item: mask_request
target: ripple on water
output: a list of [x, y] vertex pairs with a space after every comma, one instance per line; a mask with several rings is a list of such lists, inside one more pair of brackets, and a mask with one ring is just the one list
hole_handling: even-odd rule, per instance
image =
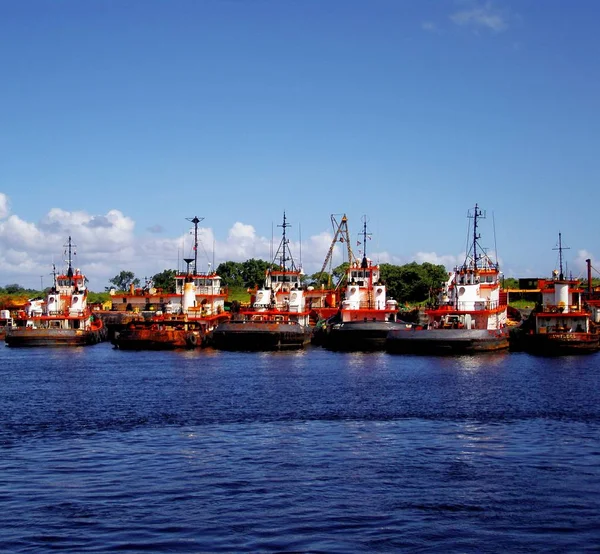
[[600, 543], [597, 521], [600, 484], [600, 376], [592, 357], [560, 363], [521, 355], [443, 358], [331, 353], [318, 349], [276, 355], [235, 353], [124, 353], [99, 344], [76, 354], [2, 351], [0, 403], [0, 500], [2, 504], [0, 550], [22, 552], [56, 549], [71, 551], [229, 552], [234, 551], [386, 552], [399, 550], [471, 552], [492, 551], [581, 551]]

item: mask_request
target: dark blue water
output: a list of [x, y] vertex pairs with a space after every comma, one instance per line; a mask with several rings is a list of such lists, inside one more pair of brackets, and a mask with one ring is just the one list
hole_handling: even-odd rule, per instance
[[103, 344], [81, 349], [0, 349], [0, 551], [5, 552], [290, 552], [567, 552], [600, 551], [600, 355], [549, 360], [520, 354], [449, 358], [333, 353], [318, 349], [282, 354], [199, 352], [124, 352]]

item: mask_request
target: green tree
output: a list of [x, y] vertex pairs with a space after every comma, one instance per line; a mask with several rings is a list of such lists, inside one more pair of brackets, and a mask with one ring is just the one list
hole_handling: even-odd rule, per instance
[[253, 287], [257, 285], [261, 285], [264, 283], [266, 272], [272, 265], [272, 264], [263, 260], [252, 258], [242, 263], [242, 275], [244, 282], [244, 286], [249, 287]]
[[440, 287], [442, 282], [446, 280], [446, 271], [443, 265], [436, 265], [426, 262], [422, 264], [412, 262], [401, 266], [389, 264], [381, 264], [381, 278], [386, 283], [389, 296], [395, 299], [399, 302], [409, 302], [413, 303], [422, 302], [429, 299], [432, 293]]
[[439, 264], [433, 264], [426, 262], [421, 265], [424, 271], [432, 292], [436, 293], [448, 279], [448, 273], [443, 265]]
[[325, 271], [321, 272], [320, 271], [313, 274], [308, 277], [308, 284], [317, 287], [323, 285], [328, 288], [332, 286], [332, 278], [329, 273]]
[[93, 304], [102, 303], [110, 300], [110, 296], [108, 292], [95, 292], [89, 291], [87, 300], [88, 304]]
[[396, 300], [399, 302], [403, 302], [407, 301], [408, 297], [403, 279], [401, 266], [384, 263], [380, 265], [380, 272], [381, 280], [385, 283], [387, 291], [387, 296]]
[[217, 268], [216, 272], [222, 279], [224, 285], [231, 288], [240, 287], [250, 288], [264, 283], [265, 275], [268, 268], [272, 267], [272, 264], [264, 260], [251, 258], [243, 262], [238, 262], [228, 261], [220, 264]]
[[174, 293], [176, 290], [176, 285], [175, 280], [176, 270], [172, 269], [166, 269], [159, 273], [155, 274], [152, 278], [152, 282], [154, 287], [160, 289], [167, 293]]
[[505, 277], [502, 282], [503, 288], [508, 289], [519, 289], [519, 284], [518, 279], [510, 277]]
[[339, 265], [332, 270], [332, 275], [335, 288], [344, 280], [350, 265], [349, 262], [344, 262]]
[[[132, 284], [135, 286], [139, 285], [140, 282], [138, 278], [135, 278], [134, 272], [122, 270], [118, 275], [108, 281], [118, 290], [123, 291], [128, 290]], [[109, 290], [114, 287], [107, 287], [107, 290]]]
[[25, 292], [24, 288], [17, 284], [8, 284], [4, 287], [4, 291], [8, 294], [15, 294]]
[[221, 277], [223, 285], [230, 287], [244, 287], [243, 264], [238, 262], [228, 261], [227, 262], [220, 263], [215, 272]]

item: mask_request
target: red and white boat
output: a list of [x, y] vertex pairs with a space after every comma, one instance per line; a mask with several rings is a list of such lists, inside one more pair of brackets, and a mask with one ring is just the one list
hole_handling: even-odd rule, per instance
[[215, 348], [225, 350], [248, 350], [261, 351], [301, 349], [310, 342], [312, 330], [310, 323], [310, 311], [306, 304], [305, 291], [302, 285], [302, 271], [295, 263], [289, 249], [289, 241], [286, 236], [287, 220], [284, 212], [282, 228], [282, 238], [271, 266], [266, 272], [264, 284], [253, 292], [250, 309], [242, 310], [232, 315], [231, 320], [220, 323], [212, 333], [212, 344]]
[[315, 342], [333, 350], [351, 351], [366, 350], [381, 350], [385, 348], [386, 337], [391, 330], [406, 328], [405, 322], [398, 320], [398, 301], [388, 298], [385, 284], [381, 278], [379, 265], [373, 264], [366, 254], [366, 245], [371, 236], [367, 231], [367, 221], [364, 217], [362, 236], [363, 256], [360, 262], [354, 256], [346, 271], [344, 298], [337, 313], [315, 331]]
[[14, 324], [7, 328], [5, 338], [6, 345], [13, 347], [44, 346], [84, 346], [98, 343], [106, 339], [106, 330], [102, 322], [87, 305], [88, 292], [85, 275], [78, 269], [72, 267], [72, 255], [74, 247], [70, 235], [66, 246], [68, 254], [66, 271], [60, 275], [53, 271], [53, 285], [44, 299], [30, 299], [24, 310], [14, 316]]
[[541, 293], [541, 301], [522, 325], [511, 333], [511, 348], [541, 355], [562, 355], [592, 353], [600, 349], [600, 336], [592, 314], [595, 310], [595, 301], [590, 299], [586, 307], [583, 298], [584, 291], [578, 279], [568, 279], [564, 277], [562, 255], [563, 250], [561, 233], [559, 233], [558, 245], [559, 255], [559, 270], [554, 270], [552, 279], [538, 279], [538, 287]]
[[214, 272], [201, 273], [197, 271], [198, 231], [199, 218], [195, 217], [191, 220], [194, 224], [194, 257], [185, 259], [187, 266], [187, 271], [175, 275], [175, 293], [164, 293], [152, 287], [139, 292], [132, 289], [129, 294], [113, 294], [113, 305], [125, 305], [133, 315], [112, 334], [111, 343], [119, 349], [136, 350], [160, 350], [182, 348], [193, 348], [206, 345], [210, 333], [221, 322], [230, 318], [225, 310], [226, 290], [221, 287], [221, 278]]
[[509, 348], [509, 331], [507, 327], [507, 304], [506, 297], [501, 291], [500, 269], [498, 263], [491, 258], [479, 243], [480, 236], [478, 230], [479, 219], [485, 217], [485, 213], [476, 205], [467, 216], [473, 220], [473, 233], [464, 263], [451, 271], [438, 296], [436, 305], [432, 308], [425, 310], [427, 320], [425, 325], [414, 325], [408, 329], [391, 331], [387, 339], [386, 348], [391, 353], [402, 353], [449, 354], [501, 350]]

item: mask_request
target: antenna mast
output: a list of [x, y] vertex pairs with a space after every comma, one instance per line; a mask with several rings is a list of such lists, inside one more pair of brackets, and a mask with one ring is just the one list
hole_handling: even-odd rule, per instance
[[193, 258], [194, 264], [194, 273], [196, 274], [198, 273], [197, 264], [198, 239], [198, 224], [205, 218], [199, 218], [196, 216], [193, 218], [185, 218], [190, 222], [194, 223], [194, 260]]
[[366, 268], [368, 267], [366, 247], [366, 243], [368, 238], [370, 238], [370, 234], [368, 233], [367, 232], [367, 217], [365, 214], [362, 219], [363, 219], [363, 257], [361, 265], [362, 268]]
[[287, 257], [286, 253], [288, 246], [289, 239], [286, 238], [286, 228], [292, 225], [287, 223], [285, 211], [284, 210], [283, 217], [283, 223], [277, 227], [282, 227], [283, 231], [282, 232], [282, 240], [281, 247], [280, 264], [284, 273], [286, 270], [286, 262], [291, 259]]
[[562, 251], [570, 249], [570, 247], [563, 247], [562, 244], [562, 235], [560, 231], [559, 234], [558, 248], [553, 248], [553, 250], [558, 250], [559, 252], [559, 269], [560, 271], [559, 276], [559, 280], [563, 280], [564, 278], [563, 267], [563, 258]]
[[57, 284], [58, 286], [57, 280], [57, 276], [56, 265], [54, 262], [52, 265], [52, 272], [51, 274], [53, 278], [53, 282], [52, 291], [54, 294], [57, 290]]
[[66, 260], [68, 264], [67, 269], [67, 273], [68, 277], [72, 277], [73, 275], [72, 262], [72, 248], [76, 248], [75, 247], [72, 243], [71, 235], [70, 237], [69, 235], [67, 244], [64, 245], [65, 248], [68, 248], [68, 256], [67, 260]]
[[476, 272], [477, 268], [477, 242], [481, 235], [479, 235], [477, 231], [478, 223], [478, 217], [483, 213], [479, 209], [477, 203], [475, 206], [473, 220], [474, 218], [473, 242], [473, 249], [474, 269]]
[[[485, 212], [479, 208], [477, 203], [473, 210], [472, 214], [468, 213], [468, 217], [473, 219], [473, 237], [471, 246], [472, 252], [472, 256], [473, 270], [476, 272], [478, 268], [478, 263], [479, 257], [488, 259], [486, 254], [480, 255], [477, 253], [478, 241], [481, 237], [481, 236], [478, 232], [479, 219], [486, 216]], [[466, 266], [468, 262], [468, 254], [467, 256], [467, 260], [464, 261]]]

